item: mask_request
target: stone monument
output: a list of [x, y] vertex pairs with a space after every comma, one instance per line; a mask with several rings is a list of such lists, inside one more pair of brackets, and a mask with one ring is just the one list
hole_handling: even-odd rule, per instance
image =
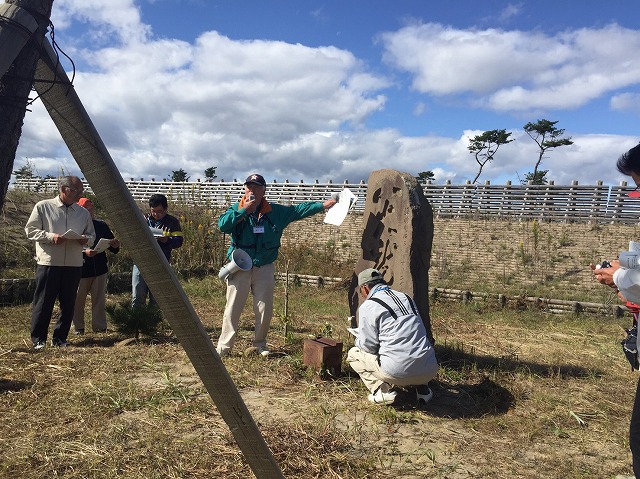
[[429, 339], [433, 343], [429, 309], [429, 284], [428, 275], [430, 264], [433, 235], [433, 211], [423, 192], [422, 188], [414, 176], [391, 169], [374, 170], [368, 178], [367, 194], [363, 220], [364, 229], [361, 244], [362, 255], [356, 264], [349, 291], [350, 315], [355, 316], [360, 301], [357, 290], [357, 274], [367, 268], [376, 268], [382, 273], [384, 278], [392, 288], [412, 296], [425, 325]]

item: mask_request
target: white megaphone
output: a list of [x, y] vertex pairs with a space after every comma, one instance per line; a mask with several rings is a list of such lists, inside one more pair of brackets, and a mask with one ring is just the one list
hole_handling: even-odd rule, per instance
[[239, 270], [247, 271], [251, 269], [253, 265], [251, 257], [244, 251], [240, 249], [235, 249], [232, 253], [231, 257], [231, 261], [222, 268], [220, 269], [218, 277], [222, 280], [226, 280], [230, 275]]

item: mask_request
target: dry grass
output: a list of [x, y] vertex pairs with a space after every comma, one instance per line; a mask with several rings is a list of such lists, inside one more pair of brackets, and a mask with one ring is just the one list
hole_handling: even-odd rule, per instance
[[[252, 337], [250, 309], [246, 308], [236, 354], [224, 361], [287, 478], [535, 478], [609, 478], [630, 473], [627, 428], [637, 376], [629, 370], [618, 343], [627, 319], [557, 316], [531, 311], [497, 310], [485, 304], [436, 303], [431, 311], [441, 369], [433, 388], [436, 396], [427, 407], [418, 408], [410, 391], [400, 394], [397, 406], [383, 407], [368, 404], [363, 384], [344, 367], [342, 376], [325, 382], [302, 364], [302, 343], [305, 338], [327, 331], [345, 343], [344, 354], [352, 343], [345, 330], [347, 311], [346, 290], [292, 288], [286, 337], [283, 316], [275, 317], [269, 340], [276, 355], [268, 359], [240, 356]], [[32, 353], [28, 342], [29, 306], [0, 308], [0, 477], [191, 478], [211, 477], [244, 478], [253, 476], [182, 349], [166, 329], [156, 338], [127, 343], [116, 333], [72, 337], [73, 347]], [[214, 278], [186, 282], [185, 288], [214, 342], [219, 333], [224, 297], [221, 282]], [[280, 300], [276, 311], [284, 311]]]

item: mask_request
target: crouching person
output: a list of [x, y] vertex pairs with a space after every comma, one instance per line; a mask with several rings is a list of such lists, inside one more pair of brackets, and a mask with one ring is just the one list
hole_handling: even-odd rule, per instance
[[363, 301], [358, 310], [359, 318], [358, 327], [354, 331], [356, 338], [354, 347], [349, 350], [347, 360], [354, 371], [358, 373], [370, 393], [368, 397], [369, 401], [380, 404], [390, 404], [394, 402], [397, 394], [393, 387], [416, 386], [417, 399], [426, 403], [432, 398], [432, 392], [427, 383], [436, 377], [438, 366], [433, 347], [427, 338], [425, 327], [412, 298], [389, 287], [378, 270], [369, 267], [358, 275], [358, 289]]

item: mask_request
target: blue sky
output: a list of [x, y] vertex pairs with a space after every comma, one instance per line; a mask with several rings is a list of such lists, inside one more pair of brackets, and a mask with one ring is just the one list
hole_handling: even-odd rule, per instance
[[[615, 158], [640, 141], [640, 28], [640, 3], [635, 0], [566, 2], [536, 1], [306, 1], [54, 0], [52, 18], [58, 43], [77, 65], [75, 87], [124, 178], [166, 178], [181, 167], [194, 179], [204, 177], [204, 169], [216, 165], [219, 180], [243, 179], [258, 170], [270, 181], [361, 181], [378, 168], [393, 168], [414, 174], [432, 169], [438, 182], [462, 183], [475, 177], [479, 167], [467, 149], [470, 138], [486, 130], [507, 129], [515, 141], [500, 148], [493, 161], [485, 166], [479, 180], [499, 184], [511, 179], [515, 184], [532, 170], [538, 155], [535, 143], [523, 131], [524, 124], [544, 118], [555, 122], [575, 144], [548, 152], [541, 166], [558, 185], [577, 180], [582, 184], [616, 184], [625, 178], [615, 171]], [[44, 110], [38, 102], [26, 116], [15, 168], [30, 160], [39, 174], [55, 174], [61, 170], [81, 175]]]

